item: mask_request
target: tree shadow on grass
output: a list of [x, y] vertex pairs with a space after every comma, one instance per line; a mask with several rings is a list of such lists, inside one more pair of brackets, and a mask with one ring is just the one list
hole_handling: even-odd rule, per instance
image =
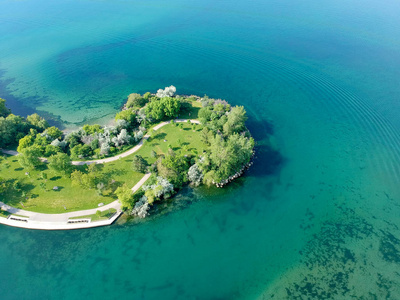
[[114, 176], [120, 176], [125, 174], [128, 172], [125, 170], [118, 169], [114, 169], [112, 170], [108, 173], [111, 177]]
[[16, 168], [13, 170], [17, 171], [20, 171], [25, 170], [21, 167], [20, 168]]
[[157, 134], [152, 136], [151, 139], [151, 141], [159, 139], [157, 140], [164, 140], [167, 134], [165, 133], [157, 133]]
[[7, 185], [8, 187], [4, 195], [5, 196], [0, 199], [4, 202], [9, 205], [14, 206], [21, 202], [26, 202], [26, 195], [30, 195], [28, 194], [36, 187], [32, 184], [28, 184], [18, 181], [19, 185], [19, 187], [17, 191], [14, 187], [17, 181], [16, 179], [11, 179], [7, 181]]
[[49, 179], [49, 180], [54, 181], [58, 180], [62, 178], [61, 176], [55, 176], [50, 178]]

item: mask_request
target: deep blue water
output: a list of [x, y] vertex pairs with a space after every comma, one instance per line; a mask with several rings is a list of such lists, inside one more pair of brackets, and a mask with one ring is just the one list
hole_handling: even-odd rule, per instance
[[245, 106], [250, 116], [248, 125], [258, 143], [255, 165], [245, 176], [224, 190], [188, 189], [179, 194], [175, 202], [143, 222], [121, 220], [111, 227], [69, 232], [46, 232], [0, 227], [0, 298], [5, 299], [206, 299], [304, 299], [308, 298], [323, 299], [400, 299], [400, 219], [399, 165], [400, 161], [400, 3], [393, 1], [260, 1], [118, 1], [10, 0], [0, 2], [0, 97], [5, 98], [15, 113], [25, 114], [37, 111], [68, 127], [76, 127], [85, 122], [107, 122], [122, 104], [129, 93], [152, 91], [174, 84], [180, 94], [205, 94]]

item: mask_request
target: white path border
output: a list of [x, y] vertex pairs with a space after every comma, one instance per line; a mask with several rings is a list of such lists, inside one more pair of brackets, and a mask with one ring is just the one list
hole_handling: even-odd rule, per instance
[[[46, 230], [64, 230], [88, 228], [110, 225], [122, 214], [121, 205], [118, 200], [108, 204], [97, 208], [66, 213], [58, 214], [50, 214], [38, 213], [15, 208], [0, 202], [0, 208], [5, 211], [15, 214], [28, 217], [28, 219], [15, 220], [19, 218], [10, 219], [11, 214], [8, 218], [0, 217], [0, 224], [23, 228]], [[98, 210], [103, 211], [110, 209], [111, 208], [118, 210], [110, 219], [101, 221], [92, 222], [68, 223], [69, 218], [95, 214]], [[94, 163], [99, 164], [111, 162], [130, 155], [139, 150], [142, 146], [145, 139], [146, 141], [149, 137], [148, 133], [135, 147], [119, 155], [110, 158], [88, 161], [73, 161], [72, 164], [77, 165], [91, 164]], [[135, 193], [148, 179], [152, 174], [147, 172], [131, 190]], [[8, 150], [1, 150], [3, 153], [11, 155], [18, 155], [18, 151]], [[170, 120], [157, 125], [151, 130], [156, 130], [170, 123]], [[189, 120], [183, 119], [177, 119], [173, 122], [186, 122]], [[201, 124], [198, 120], [190, 120], [191, 123]], [[48, 162], [44, 158], [43, 161]]]

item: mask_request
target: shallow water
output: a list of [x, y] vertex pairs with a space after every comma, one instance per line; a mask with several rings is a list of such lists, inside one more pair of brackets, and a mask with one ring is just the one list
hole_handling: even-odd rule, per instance
[[400, 278], [397, 271], [400, 263], [399, 205], [400, 113], [398, 78], [400, 74], [399, 4], [395, 2], [362, 1], [218, 1], [112, 1], [43, 1], [8, 1], [0, 3], [0, 97], [8, 99], [13, 112], [24, 114], [37, 111], [69, 127], [79, 126], [83, 122], [106, 122], [119, 108], [129, 93], [151, 91], [173, 84], [181, 94], [206, 94], [245, 106], [250, 116], [248, 125], [258, 143], [256, 163], [245, 176], [224, 190], [185, 190], [179, 196], [175, 204], [161, 210], [144, 222], [127, 221], [105, 228], [65, 232], [42, 232], [0, 227], [0, 270], [0, 287], [4, 299], [144, 298], [149, 299], [236, 299], [272, 298], [279, 299], [302, 297], [346, 299], [351, 297], [369, 299], [400, 299]]

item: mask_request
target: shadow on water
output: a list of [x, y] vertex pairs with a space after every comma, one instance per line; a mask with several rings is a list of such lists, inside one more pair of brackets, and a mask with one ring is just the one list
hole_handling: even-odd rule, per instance
[[267, 145], [257, 145], [255, 148], [256, 153], [253, 161], [254, 163], [248, 171], [250, 175], [258, 177], [261, 176], [272, 176], [279, 175], [280, 171], [285, 163], [285, 160], [281, 153], [275, 149], [271, 146]]
[[10, 84], [15, 80], [13, 79], [3, 79], [6, 71], [0, 69], [0, 98], [6, 99], [6, 106], [11, 109], [13, 114], [18, 115], [25, 117], [30, 114], [37, 113], [46, 119], [50, 125], [55, 126], [61, 129], [66, 128], [60, 117], [51, 114], [47, 112], [37, 110], [31, 107], [24, 105], [24, 102], [29, 103], [35, 103], [39, 104], [46, 101], [46, 98], [34, 97], [25, 97], [23, 101], [12, 95], [7, 87]]
[[253, 137], [256, 141], [260, 141], [265, 139], [274, 134], [273, 125], [266, 120], [259, 120], [254, 117], [256, 116], [249, 116], [249, 118], [246, 122], [246, 126], [250, 131]]

